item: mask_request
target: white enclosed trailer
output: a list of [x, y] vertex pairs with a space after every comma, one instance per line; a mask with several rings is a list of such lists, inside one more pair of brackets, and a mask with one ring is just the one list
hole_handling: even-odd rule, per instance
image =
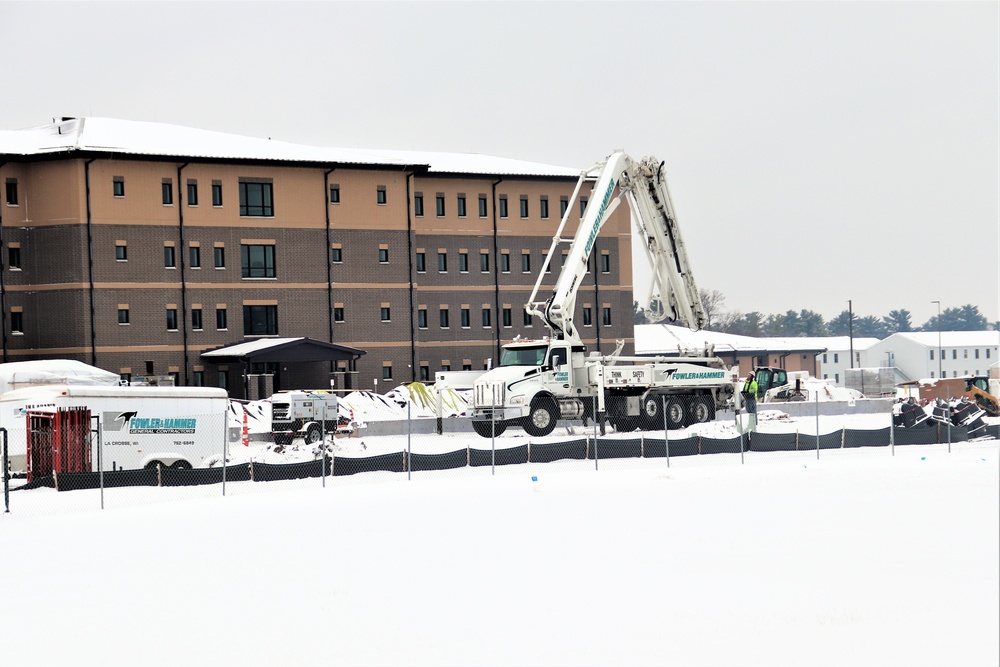
[[[224, 442], [228, 436], [227, 413], [229, 401], [227, 392], [219, 388], [191, 387], [132, 387], [54, 385], [18, 389], [0, 394], [0, 425], [8, 434], [11, 470], [16, 473], [26, 470], [27, 437], [27, 416], [29, 411], [52, 411], [83, 407], [89, 410], [103, 446], [101, 465], [104, 470], [153, 467], [159, 464], [179, 468], [204, 467], [209, 456], [222, 455]], [[95, 450], [91, 457], [92, 470], [98, 470], [98, 457]]]

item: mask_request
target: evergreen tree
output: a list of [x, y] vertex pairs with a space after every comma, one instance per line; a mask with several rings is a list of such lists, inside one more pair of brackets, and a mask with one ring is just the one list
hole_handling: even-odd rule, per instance
[[910, 311], [904, 309], [899, 310], [893, 310], [886, 316], [883, 319], [887, 336], [899, 332], [906, 332], [913, 331]]
[[976, 306], [968, 304], [959, 308], [947, 308], [938, 316], [933, 316], [920, 328], [924, 331], [978, 331], [987, 329], [988, 322]]
[[881, 319], [874, 316], [865, 316], [855, 320], [853, 335], [856, 337], [870, 337], [882, 339], [886, 337], [886, 330], [884, 322]]
[[[851, 314], [849, 310], [845, 310], [828, 322], [828, 331], [830, 336], [845, 336], [850, 335], [850, 330]], [[857, 315], [854, 318], [856, 325], [857, 319]]]

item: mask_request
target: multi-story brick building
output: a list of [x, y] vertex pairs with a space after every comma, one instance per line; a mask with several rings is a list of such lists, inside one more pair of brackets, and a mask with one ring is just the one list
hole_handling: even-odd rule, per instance
[[[486, 156], [319, 148], [158, 124], [95, 118], [65, 119], [43, 127], [0, 132], [0, 179], [5, 187], [0, 217], [3, 361], [72, 358], [130, 377], [173, 374], [177, 384], [223, 386], [239, 397], [245, 373], [274, 372], [276, 388], [328, 386], [333, 378], [340, 388], [388, 388], [403, 382], [433, 378], [434, 370], [482, 369], [513, 336], [540, 337], [548, 332], [542, 323], [525, 318], [523, 309], [577, 181], [578, 170]], [[631, 232], [627, 207], [621, 207], [603, 228], [578, 303], [578, 319], [590, 350], [611, 349], [620, 337], [632, 344]], [[213, 363], [199, 356], [205, 351], [255, 338], [300, 336], [365, 350], [366, 354], [352, 361], [248, 367]], [[543, 285], [554, 283], [561, 262], [553, 266]], [[579, 211], [572, 211], [570, 227], [579, 220]]]

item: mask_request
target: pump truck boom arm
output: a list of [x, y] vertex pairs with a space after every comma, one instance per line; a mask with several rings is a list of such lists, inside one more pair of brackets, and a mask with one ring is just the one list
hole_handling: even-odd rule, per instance
[[[619, 150], [605, 160], [582, 172], [553, 240], [525, 309], [530, 314], [540, 317], [550, 329], [554, 338], [578, 341], [579, 335], [573, 321], [577, 294], [600, 230], [625, 197], [629, 205], [634, 232], [642, 239], [646, 257], [654, 274], [644, 305], [647, 318], [654, 322], [666, 319], [681, 321], [694, 330], [702, 328], [706, 318], [677, 224], [665, 176], [664, 164], [650, 156], [638, 162]], [[541, 283], [549, 268], [549, 264], [566, 243], [569, 247], [564, 265], [551, 296], [542, 302], [537, 299]], [[584, 183], [594, 181], [590, 202], [574, 236], [564, 238], [563, 233]]]

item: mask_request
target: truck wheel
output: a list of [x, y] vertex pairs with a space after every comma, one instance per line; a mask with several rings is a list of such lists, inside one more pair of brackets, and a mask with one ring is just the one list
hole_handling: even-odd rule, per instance
[[557, 410], [554, 402], [550, 399], [541, 399], [532, 406], [529, 416], [524, 427], [526, 432], [530, 435], [536, 437], [546, 436], [554, 430], [558, 416]]
[[684, 401], [678, 397], [672, 397], [667, 400], [666, 407], [666, 416], [667, 426], [669, 430], [676, 430], [684, 427], [686, 422], [686, 407]]
[[643, 401], [642, 410], [642, 428], [646, 430], [655, 430], [664, 426], [663, 413], [663, 397], [655, 395], [651, 395], [646, 397]]
[[689, 399], [688, 406], [688, 424], [705, 423], [713, 420], [715, 416], [714, 412], [714, 408], [708, 397], [703, 395], [698, 395]]
[[506, 430], [507, 424], [503, 421], [494, 422], [490, 421], [473, 421], [472, 423], [474, 431], [479, 435], [483, 437], [488, 438], [501, 435]]
[[304, 439], [306, 444], [314, 444], [318, 442], [322, 439], [322, 435], [321, 431], [319, 427], [314, 425], [309, 428], [306, 434]]

